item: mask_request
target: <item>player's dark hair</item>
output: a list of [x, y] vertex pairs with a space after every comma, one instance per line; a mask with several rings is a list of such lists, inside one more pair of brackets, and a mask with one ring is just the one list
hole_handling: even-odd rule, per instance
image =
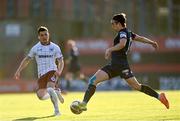
[[122, 13], [118, 14], [115, 14], [112, 19], [113, 20], [117, 23], [120, 22], [123, 27], [127, 26], [126, 25], [126, 14]]
[[40, 26], [38, 29], [38, 34], [43, 31], [48, 31], [47, 27], [43, 26]]

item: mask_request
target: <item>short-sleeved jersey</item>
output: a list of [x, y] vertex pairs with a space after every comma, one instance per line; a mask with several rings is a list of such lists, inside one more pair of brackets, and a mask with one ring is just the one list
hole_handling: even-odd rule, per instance
[[113, 51], [112, 54], [111, 59], [111, 63], [117, 65], [117, 66], [120, 65], [118, 66], [126, 65], [124, 66], [128, 65], [127, 56], [129, 50], [132, 42], [132, 39], [134, 39], [136, 35], [135, 33], [131, 32], [126, 28], [122, 29], [118, 32], [116, 37], [114, 39], [114, 46], [121, 42], [121, 38], [122, 40], [123, 38], [127, 40], [126, 41], [125, 47], [117, 51]]
[[38, 77], [40, 77], [46, 73], [53, 70], [57, 70], [57, 66], [55, 62], [56, 60], [56, 58], [60, 58], [63, 57], [60, 47], [56, 44], [52, 42], [51, 41], [49, 45], [42, 45], [39, 41], [37, 44], [32, 47], [28, 55], [30, 58], [34, 58], [35, 57], [38, 69]]
[[136, 34], [129, 31], [126, 28], [121, 30], [117, 33], [117, 35], [114, 39], [114, 46], [121, 42], [122, 39], [126, 39], [125, 47], [117, 51], [114, 51], [110, 54], [112, 54], [111, 59], [111, 63], [108, 64], [101, 68], [101, 70], [102, 70], [107, 73], [110, 79], [114, 77], [119, 76], [122, 78], [126, 79], [130, 78], [134, 76], [133, 73], [130, 68], [128, 63], [127, 56], [129, 50], [132, 42], [132, 38], [133, 40], [136, 36]]

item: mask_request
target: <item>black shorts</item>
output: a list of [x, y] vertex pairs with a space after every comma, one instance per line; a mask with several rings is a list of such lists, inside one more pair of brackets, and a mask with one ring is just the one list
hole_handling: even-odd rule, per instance
[[131, 70], [128, 65], [119, 66], [115, 65], [113, 65], [109, 64], [105, 66], [100, 69], [104, 71], [109, 75], [109, 79], [114, 78], [112, 77], [120, 76], [122, 78], [126, 79], [130, 78], [134, 76]]
[[79, 64], [70, 64], [68, 68], [68, 72], [70, 72], [75, 73], [80, 71], [80, 69], [81, 69]]

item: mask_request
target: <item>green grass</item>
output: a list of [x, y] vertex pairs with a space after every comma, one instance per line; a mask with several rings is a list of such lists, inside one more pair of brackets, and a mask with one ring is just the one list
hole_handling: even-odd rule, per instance
[[130, 92], [122, 91], [117, 92], [113, 91], [109, 91], [107, 92], [97, 92], [92, 98], [88, 106], [88, 111], [84, 112], [79, 115], [75, 115], [70, 112], [69, 106], [72, 101], [82, 99], [84, 93], [80, 92], [69, 93], [66, 95], [64, 95], [65, 99], [65, 103], [62, 105], [60, 105], [60, 108], [62, 115], [58, 117], [51, 116], [53, 113], [53, 109], [50, 100], [41, 101], [36, 97], [35, 93], [19, 94], [0, 94], [0, 121], [21, 121], [25, 120], [30, 121], [51, 121], [55, 120], [66, 121], [126, 121], [130, 120], [137, 121], [169, 121], [180, 121], [180, 91], [166, 91], [166, 95], [168, 96], [170, 103], [170, 109], [168, 110], [157, 100], [146, 95], [135, 91], [128, 91]]

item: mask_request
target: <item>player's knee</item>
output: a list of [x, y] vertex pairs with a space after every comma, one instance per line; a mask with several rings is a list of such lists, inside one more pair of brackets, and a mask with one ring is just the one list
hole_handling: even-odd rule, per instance
[[37, 92], [37, 96], [40, 100], [44, 100], [48, 98], [48, 94], [44, 91], [39, 91]]
[[130, 86], [135, 90], [139, 90], [138, 91], [141, 89], [141, 85], [139, 84], [135, 84]]
[[95, 83], [96, 79], [96, 76], [92, 76], [89, 80], [89, 84], [93, 84], [91, 85], [97, 84]]
[[43, 99], [44, 95], [40, 93], [37, 93], [37, 97], [41, 100], [45, 100]]
[[139, 90], [141, 89], [141, 85], [137, 83], [128, 83], [132, 89], [140, 91]]

